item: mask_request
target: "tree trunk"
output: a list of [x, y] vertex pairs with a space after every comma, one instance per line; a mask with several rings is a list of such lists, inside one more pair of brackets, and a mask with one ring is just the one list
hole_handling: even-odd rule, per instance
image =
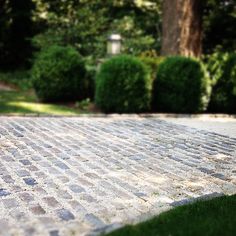
[[202, 0], [164, 0], [163, 5], [163, 12], [162, 35], [162, 50], [161, 48], [162, 55], [178, 55], [199, 57], [201, 54], [202, 23]]

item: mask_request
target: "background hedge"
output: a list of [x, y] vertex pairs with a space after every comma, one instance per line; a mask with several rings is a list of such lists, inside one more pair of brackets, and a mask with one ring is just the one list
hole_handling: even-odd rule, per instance
[[207, 73], [202, 63], [192, 58], [188, 58], [179, 56], [173, 57], [167, 57], [159, 66], [156, 80], [154, 81], [153, 102], [153, 108], [155, 111], [166, 112], [189, 113], [193, 113], [200, 112], [204, 111], [207, 107], [211, 90], [210, 81], [207, 75]]
[[96, 77], [96, 87], [95, 100], [97, 105], [105, 112], [132, 113], [146, 111], [150, 108], [151, 96], [151, 82], [150, 75], [147, 68], [145, 66], [141, 61], [134, 57], [125, 55], [120, 55], [122, 56], [117, 56], [103, 63]]
[[32, 71], [33, 83], [36, 93], [38, 97], [41, 101], [51, 102], [60, 101], [67, 101], [78, 100], [86, 98], [89, 84], [87, 79], [86, 81], [86, 72], [84, 63], [81, 56], [78, 53], [73, 47], [52, 46], [40, 52], [36, 58]]
[[209, 111], [211, 112], [234, 113], [236, 113], [236, 56], [235, 52], [230, 54], [226, 53], [224, 54], [219, 54], [216, 56], [212, 57], [209, 61], [209, 62], [211, 66], [209, 69], [210, 71], [214, 69], [214, 65], [217, 69], [214, 74], [213, 72], [211, 76], [218, 75], [217, 77], [212, 77], [212, 78], [214, 82], [212, 94], [211, 99], [209, 106]]

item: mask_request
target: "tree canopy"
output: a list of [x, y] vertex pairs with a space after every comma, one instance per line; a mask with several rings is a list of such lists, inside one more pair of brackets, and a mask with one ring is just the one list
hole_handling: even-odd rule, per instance
[[[108, 0], [57, 0], [53, 1], [47, 0], [0, 0], [0, 68], [15, 68], [27, 64], [34, 51], [48, 46], [54, 44], [74, 46], [85, 58], [93, 60], [104, 57], [106, 53], [106, 41], [109, 34], [114, 32], [122, 34], [123, 40], [123, 52], [128, 54], [139, 55], [147, 51], [153, 50], [160, 54], [162, 39], [163, 0], [116, 0], [112, 1]], [[211, 53], [218, 49], [224, 51], [231, 51], [236, 49], [236, 32], [234, 28], [236, 24], [236, 9], [234, 0], [206, 0], [203, 5], [203, 14], [201, 15], [203, 23], [203, 53]], [[170, 18], [174, 16], [169, 15]]]

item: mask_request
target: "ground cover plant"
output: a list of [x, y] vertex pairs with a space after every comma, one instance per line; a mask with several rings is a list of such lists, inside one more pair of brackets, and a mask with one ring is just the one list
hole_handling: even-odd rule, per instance
[[206, 201], [201, 201], [188, 205], [177, 207], [169, 211], [165, 212], [154, 218], [145, 222], [132, 226], [126, 226], [111, 233], [107, 234], [107, 236], [153, 236], [197, 236], [202, 235], [213, 236], [217, 235], [232, 236], [236, 235], [236, 219], [235, 215], [236, 209], [236, 195], [231, 196], [225, 196]]

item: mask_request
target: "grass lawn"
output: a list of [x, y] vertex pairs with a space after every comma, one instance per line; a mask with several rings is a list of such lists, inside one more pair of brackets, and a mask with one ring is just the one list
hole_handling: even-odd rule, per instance
[[169, 211], [165, 212], [154, 218], [148, 221], [132, 226], [125, 226], [125, 227], [106, 235], [107, 236], [178, 236], [199, 236], [203, 235], [212, 236], [236, 236], [236, 195], [232, 196], [227, 196], [221, 197], [206, 201], [199, 201], [192, 204], [178, 207]]
[[[67, 105], [67, 104], [63, 105], [57, 104], [47, 104], [38, 102], [36, 97], [32, 89], [31, 81], [29, 76], [29, 72], [25, 71], [18, 71], [11, 73], [6, 73], [0, 72], [0, 114], [20, 114], [18, 115], [27, 114], [33, 114], [31, 113], [54, 115], [67, 115], [71, 116], [80, 114], [85, 113], [90, 113], [94, 112], [91, 102], [83, 101], [79, 103]], [[13, 88], [11, 90], [1, 89], [4, 85], [6, 87]]]
[[1, 72], [0, 70], [0, 82], [4, 82], [4, 83], [12, 85], [20, 89], [21, 90], [28, 90], [32, 88], [32, 85], [30, 76], [30, 72], [26, 70], [18, 70], [20, 71], [8, 72]]
[[14, 114], [12, 113], [23, 114], [30, 114], [35, 113], [40, 114], [61, 115], [76, 115], [82, 113], [80, 110], [76, 109], [70, 108], [66, 106], [52, 104], [48, 104], [38, 103], [36, 99], [35, 95], [32, 94], [24, 91], [0, 91], [0, 114], [7, 113]]

